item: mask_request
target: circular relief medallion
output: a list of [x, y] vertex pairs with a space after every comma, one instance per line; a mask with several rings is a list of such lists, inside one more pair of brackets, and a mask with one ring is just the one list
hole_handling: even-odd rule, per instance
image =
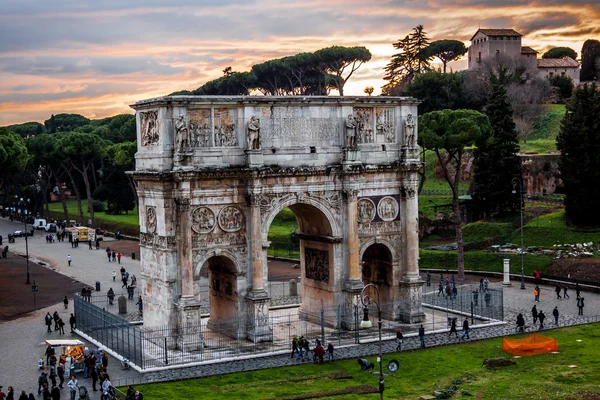
[[215, 214], [210, 208], [206, 207], [198, 207], [192, 211], [191, 215], [192, 221], [192, 230], [197, 233], [201, 234], [205, 234], [211, 232], [215, 225]]
[[384, 221], [392, 221], [397, 217], [399, 210], [398, 204], [396, 200], [392, 197], [386, 196], [379, 201], [377, 209], [380, 218]]
[[156, 231], [157, 223], [156, 208], [154, 207], [147, 207], [146, 210], [146, 229], [148, 233], [153, 233]]
[[223, 231], [228, 232], [235, 232], [240, 230], [242, 226], [243, 220], [243, 216], [241, 211], [237, 207], [231, 206], [225, 206], [219, 213], [218, 220], [219, 226]]
[[367, 198], [362, 198], [357, 202], [358, 212], [358, 222], [363, 223], [369, 223], [374, 219], [376, 214], [376, 210], [374, 202]]

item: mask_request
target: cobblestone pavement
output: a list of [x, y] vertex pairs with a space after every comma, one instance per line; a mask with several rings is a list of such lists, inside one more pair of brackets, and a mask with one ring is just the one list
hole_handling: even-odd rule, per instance
[[[56, 333], [46, 333], [42, 317], [48, 311], [58, 310], [64, 320], [72, 311], [72, 301], [69, 310], [64, 310], [61, 304], [45, 308], [15, 320], [0, 323], [0, 352], [2, 359], [0, 366], [0, 386], [12, 385], [17, 393], [22, 390], [37, 393], [37, 360], [44, 354], [43, 342], [48, 338], [60, 338]], [[72, 249], [68, 242], [45, 244], [45, 234], [38, 231], [29, 242], [30, 255], [49, 264], [55, 270], [90, 285], [100, 280], [103, 293], [112, 285], [118, 295], [120, 284], [112, 282], [112, 271], [120, 269], [118, 264], [108, 263], [104, 250], [90, 250], [82, 243], [78, 249]], [[246, 360], [241, 359], [224, 363], [148, 373], [142, 379], [151, 381], [203, 376], [298, 364], [287, 353]], [[527, 284], [526, 290], [519, 290], [519, 282], [513, 282], [513, 286], [505, 288], [504, 307], [507, 324], [473, 330], [472, 340], [503, 336], [514, 333], [516, 314], [523, 311], [527, 325], [531, 326], [531, 308], [533, 304], [533, 284]], [[557, 300], [552, 286], [541, 285], [542, 293], [538, 308], [547, 314], [546, 327], [553, 328], [552, 308], [557, 305], [560, 312], [560, 326], [585, 322], [577, 314], [574, 290], [570, 299]], [[336, 358], [372, 357], [378, 350], [377, 343], [367, 343], [362, 345], [336, 349]], [[114, 383], [141, 382], [142, 375], [132, 370], [121, 371], [119, 361], [111, 357], [109, 363], [109, 372]], [[460, 343], [454, 338], [449, 338], [447, 332], [429, 333], [427, 337], [427, 347]], [[584, 291], [586, 301], [585, 316], [599, 315], [600, 295]], [[4, 238], [9, 233], [21, 228], [23, 224], [13, 223], [0, 219], [0, 233]], [[122, 263], [130, 273], [139, 276], [139, 261], [123, 256]], [[404, 341], [403, 350], [413, 350], [419, 346], [418, 338], [410, 336]], [[11, 251], [25, 253], [25, 243], [23, 238], [19, 238], [16, 243], [9, 246]], [[395, 351], [396, 341], [386, 341], [383, 348], [386, 353]], [[66, 255], [71, 253], [73, 260], [72, 267], [67, 267]], [[99, 392], [91, 392], [91, 399], [99, 399]], [[81, 378], [82, 383], [91, 388], [91, 381]], [[499, 285], [501, 281], [493, 278], [492, 285]], [[437, 288], [425, 287], [423, 291], [433, 291]], [[67, 333], [64, 337], [75, 337]], [[503, 267], [498, 264], [498, 272]], [[62, 391], [65, 397], [69, 393]]]

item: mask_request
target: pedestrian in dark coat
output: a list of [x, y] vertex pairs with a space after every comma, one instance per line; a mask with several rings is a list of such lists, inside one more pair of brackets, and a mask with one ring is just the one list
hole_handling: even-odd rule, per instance
[[577, 301], [578, 311], [579, 309], [578, 315], [583, 315], [584, 301], [584, 297], [578, 296]]
[[463, 320], [463, 333], [461, 336], [461, 340], [468, 339], [470, 339], [469, 331], [469, 327], [468, 318], [465, 318], [464, 322]]
[[45, 317], [45, 323], [47, 326], [47, 332], [52, 332], [51, 327], [53, 319], [49, 312], [48, 312]]
[[61, 396], [60, 390], [57, 386], [53, 386], [50, 393], [51, 395], [52, 400], [60, 400], [60, 394]]
[[294, 358], [294, 355], [298, 353], [298, 337], [296, 336], [295, 335], [292, 341], [292, 349], [291, 358]]
[[455, 337], [458, 338], [456, 323], [456, 318], [452, 318], [451, 322], [451, 326], [449, 334], [449, 338], [453, 332], [454, 334], [455, 332]]
[[68, 307], [69, 301], [67, 297], [68, 296], [64, 296], [63, 300], [64, 308], [67, 309]]
[[561, 299], [562, 298], [560, 294], [561, 292], [561, 288], [559, 284], [557, 283], [555, 286], [555, 290], [557, 297], [557, 299]]
[[421, 324], [419, 329], [419, 333], [420, 343], [421, 348], [425, 348], [426, 347], [425, 340], [425, 330], [422, 324]]
[[72, 312], [69, 321], [71, 329], [71, 334], [72, 332], [73, 334], [76, 323], [76, 319], [73, 313]]
[[538, 312], [536, 306], [537, 305], [534, 305], [531, 311], [532, 312], [533, 322], [534, 326], [537, 322], [538, 316]]
[[[96, 367], [96, 365], [92, 365], [91, 364], [90, 370], [91, 370], [90, 374], [92, 379], [92, 383], [93, 391], [97, 391], [96, 386], [98, 379], [98, 375]], [[95, 364], [95, 362], [93, 363]]]
[[540, 323], [539, 330], [543, 329], [544, 328], [543, 324], [545, 317], [545, 313], [544, 315], [543, 311], [539, 311], [538, 316]]
[[559, 313], [559, 312], [556, 306], [555, 307], [553, 311], [553, 315], [555, 319], [555, 325], [558, 325]]
[[525, 322], [523, 315], [520, 313], [519, 313], [516, 320], [517, 330], [520, 332], [524, 332], [524, 328]]
[[331, 342], [328, 344], [327, 351], [328, 355], [328, 359], [329, 361], [333, 361], [334, 355], [334, 347], [332, 343]]

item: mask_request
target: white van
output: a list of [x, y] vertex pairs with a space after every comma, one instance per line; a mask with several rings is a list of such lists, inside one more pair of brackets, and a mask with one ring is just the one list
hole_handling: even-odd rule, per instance
[[45, 227], [47, 223], [45, 219], [35, 219], [33, 224], [33, 228], [41, 230], [41, 229], [45, 229]]

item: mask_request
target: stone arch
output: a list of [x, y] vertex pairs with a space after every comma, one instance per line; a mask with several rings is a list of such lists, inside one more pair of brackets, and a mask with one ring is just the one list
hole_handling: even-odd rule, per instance
[[380, 292], [380, 298], [382, 305], [382, 309], [386, 310], [385, 314], [389, 314], [393, 312], [394, 289], [394, 256], [393, 248], [387, 243], [373, 240], [371, 244], [365, 244], [361, 251], [361, 266], [362, 280], [365, 285], [371, 283], [378, 285]]
[[387, 247], [391, 254], [392, 258], [392, 263], [394, 264], [398, 263], [399, 255], [394, 247], [390, 241], [385, 239], [375, 238], [370, 238], [370, 239], [362, 243], [359, 251], [360, 259], [362, 260], [364, 253], [371, 245], [376, 244], [381, 244]]
[[[263, 241], [267, 241], [268, 233], [270, 227], [274, 219], [284, 208], [288, 207], [295, 213], [297, 220], [299, 214], [302, 214], [302, 205], [313, 207], [322, 213], [322, 215], [329, 224], [330, 234], [329, 236], [338, 237], [342, 237], [343, 235], [340, 218], [336, 213], [331, 210], [331, 208], [322, 202], [310, 197], [306, 197], [300, 200], [295, 196], [290, 196], [279, 201], [275, 207], [268, 211], [263, 221], [261, 229]], [[298, 221], [300, 229], [304, 229], [299, 219]]]
[[[212, 250], [202, 255], [201, 255], [198, 261], [194, 261], [194, 268], [193, 273], [194, 279], [198, 279], [205, 265], [210, 258], [217, 257], [224, 257], [228, 259], [232, 262], [235, 267], [235, 275], [238, 276], [243, 274], [240, 268], [240, 264], [236, 255], [232, 253], [227, 250]], [[208, 265], [205, 266], [208, 267]]]

